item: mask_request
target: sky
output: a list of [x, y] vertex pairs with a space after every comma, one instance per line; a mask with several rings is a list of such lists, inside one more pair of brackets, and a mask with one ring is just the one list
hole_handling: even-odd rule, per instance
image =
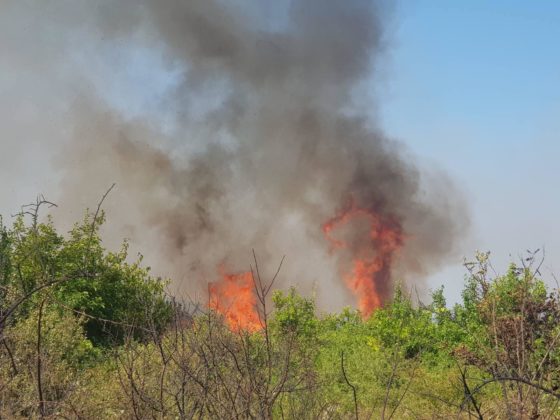
[[[391, 44], [388, 53], [387, 73], [380, 88], [381, 123], [388, 133], [404, 142], [424, 163], [445, 169], [465, 193], [472, 217], [471, 236], [466, 243], [465, 257], [471, 258], [476, 250], [491, 251], [496, 270], [503, 273], [509, 261], [516, 261], [526, 251], [545, 247], [547, 271], [558, 274], [560, 267], [560, 225], [557, 218], [560, 213], [560, 165], [560, 47], [560, 2], [490, 1], [476, 0], [465, 2], [412, 0], [401, 2], [396, 10], [395, 29], [389, 36]], [[432, 288], [444, 283], [449, 300], [457, 300], [465, 271], [458, 262], [430, 278]]]
[[[560, 273], [560, 228], [556, 218], [560, 211], [559, 183], [560, 131], [560, 24], [560, 2], [545, 0], [535, 2], [498, 0], [488, 1], [399, 0], [387, 25], [387, 49], [372, 81], [367, 87], [375, 99], [375, 115], [386, 134], [405, 145], [417, 165], [428, 171], [446, 171], [464, 196], [471, 219], [469, 233], [463, 240], [460, 253], [449, 265], [429, 278], [431, 289], [443, 285], [449, 301], [459, 301], [465, 271], [462, 266], [463, 257], [471, 258], [476, 250], [491, 251], [497, 272], [504, 272], [509, 261], [517, 261], [526, 250], [546, 249], [545, 275], [552, 283], [550, 273]], [[49, 157], [49, 145], [42, 142], [44, 130], [64, 116], [64, 105], [51, 95], [58, 87], [67, 89], [64, 72], [58, 74], [44, 66], [50, 84], [25, 91], [33, 93], [33, 97], [22, 99], [16, 81], [37, 82], [32, 70], [29, 75], [19, 73], [20, 63], [0, 62], [0, 114], [9, 153], [0, 153], [0, 167], [4, 173], [17, 174], [18, 183], [6, 178], [0, 183], [0, 213], [5, 216], [17, 211], [17, 206], [40, 192], [50, 196], [52, 186], [60, 181], [60, 174], [52, 171], [53, 162]], [[132, 117], [149, 115], [157, 119], [161, 95], [172, 89], [179, 72], [143, 48], [125, 50], [117, 43], [98, 57], [85, 54], [69, 58], [73, 69], [87, 68], [88, 82], [105, 93], [113, 106]], [[278, 22], [282, 19], [276, 6], [264, 7], [265, 18]], [[9, 41], [0, 45], [0, 57], [18, 60], [16, 48], [2, 55], [1, 45], [11, 46]], [[26, 39], [14, 41], [14, 45], [35, 45], [31, 35]], [[54, 54], [39, 43], [36, 54]]]

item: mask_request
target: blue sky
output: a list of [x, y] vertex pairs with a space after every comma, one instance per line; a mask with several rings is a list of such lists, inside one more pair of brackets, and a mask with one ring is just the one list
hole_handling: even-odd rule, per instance
[[[465, 252], [474, 253], [475, 249], [492, 250], [497, 270], [504, 271], [508, 260], [517, 258], [524, 250], [546, 246], [546, 266], [558, 274], [560, 253], [560, 230], [557, 218], [560, 213], [559, 181], [560, 133], [560, 2], [548, 1], [411, 1], [401, 1], [396, 11], [395, 28], [389, 35], [389, 58], [380, 92], [381, 123], [389, 134], [405, 142], [424, 164], [444, 168], [464, 190], [472, 211], [472, 237], [466, 243]], [[431, 278], [430, 285], [445, 284], [448, 296], [453, 300], [458, 299], [463, 270], [458, 264]]]

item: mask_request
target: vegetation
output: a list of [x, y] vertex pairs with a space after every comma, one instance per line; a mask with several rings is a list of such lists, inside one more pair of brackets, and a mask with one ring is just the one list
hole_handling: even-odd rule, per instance
[[461, 303], [448, 308], [441, 289], [434, 292], [430, 305], [412, 300], [405, 290], [397, 289], [393, 301], [364, 320], [356, 310], [346, 309], [338, 314], [318, 315], [313, 301], [298, 295], [294, 290], [269, 294], [272, 284], [255, 271], [254, 280], [262, 331], [232, 331], [217, 312], [177, 304], [165, 296], [165, 281], [152, 277], [140, 261], [129, 262], [126, 243], [118, 253], [106, 252], [97, 232], [104, 219], [102, 212], [90, 213], [65, 236], [58, 234], [50, 220], [38, 223], [39, 208], [47, 202], [39, 202], [16, 218], [10, 227], [0, 222], [0, 418], [258, 418], [309, 419], [504, 418], [559, 418], [560, 391], [560, 301], [557, 291], [549, 291], [541, 279], [536, 254], [509, 269], [505, 275], [493, 275], [487, 254], [478, 254], [474, 261], [466, 264], [468, 273]]

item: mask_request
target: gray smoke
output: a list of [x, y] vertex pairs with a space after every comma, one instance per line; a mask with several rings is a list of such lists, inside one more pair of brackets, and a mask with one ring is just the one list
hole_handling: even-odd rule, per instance
[[349, 255], [331, 253], [320, 227], [353, 197], [360, 206], [397, 219], [406, 233], [406, 244], [395, 264], [392, 278], [417, 283], [444, 264], [454, 252], [468, 220], [460, 196], [445, 174], [419, 170], [401, 144], [386, 137], [376, 126], [375, 110], [364, 94], [376, 73], [386, 44], [383, 25], [390, 15], [383, 3], [364, 0], [295, 0], [287, 2], [196, 0], [66, 0], [40, 1], [4, 0], [0, 8], [0, 103], [3, 149], [15, 152], [5, 160], [26, 173], [12, 179], [13, 187], [39, 176], [38, 188], [61, 205], [54, 217], [64, 227], [79, 217], [86, 206], [92, 207], [114, 181], [118, 186], [105, 203], [109, 220], [103, 235], [110, 245], [123, 236], [129, 238], [134, 249], [142, 252], [158, 274], [173, 277], [173, 293], [204, 296], [207, 282], [216, 279], [220, 263], [230, 271], [247, 270], [255, 248], [267, 273], [272, 273], [283, 254], [288, 257], [278, 286], [296, 285], [304, 293], [316, 292], [324, 309], [355, 302], [340, 280]]

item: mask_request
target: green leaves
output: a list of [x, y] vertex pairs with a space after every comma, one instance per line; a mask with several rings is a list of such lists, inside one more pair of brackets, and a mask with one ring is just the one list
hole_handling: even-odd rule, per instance
[[317, 334], [318, 321], [315, 315], [315, 304], [313, 300], [304, 298], [298, 295], [294, 288], [290, 288], [287, 293], [280, 291], [275, 291], [272, 299], [275, 306], [275, 311], [271, 326], [279, 330], [282, 334], [290, 333], [294, 333], [301, 337], [312, 338]]
[[[35, 225], [27, 225], [23, 216], [18, 216], [11, 229], [0, 226], [0, 268], [4, 285], [14, 299], [42, 284], [57, 281], [56, 285], [44, 291], [53, 295], [50, 305], [85, 317], [85, 327], [88, 336], [97, 346], [120, 342], [132, 325], [146, 325], [160, 331], [171, 317], [171, 308], [165, 297], [164, 290], [165, 282], [150, 276], [148, 270], [140, 266], [139, 261], [128, 262], [128, 248], [126, 241], [117, 253], [108, 252], [103, 248], [98, 229], [105, 218], [101, 211], [94, 223], [92, 215], [87, 212], [82, 222], [76, 224], [66, 237], [57, 233], [51, 220]], [[37, 298], [33, 298], [20, 307], [18, 317], [24, 318], [37, 302]], [[140, 330], [136, 330], [136, 335], [141, 338]]]

